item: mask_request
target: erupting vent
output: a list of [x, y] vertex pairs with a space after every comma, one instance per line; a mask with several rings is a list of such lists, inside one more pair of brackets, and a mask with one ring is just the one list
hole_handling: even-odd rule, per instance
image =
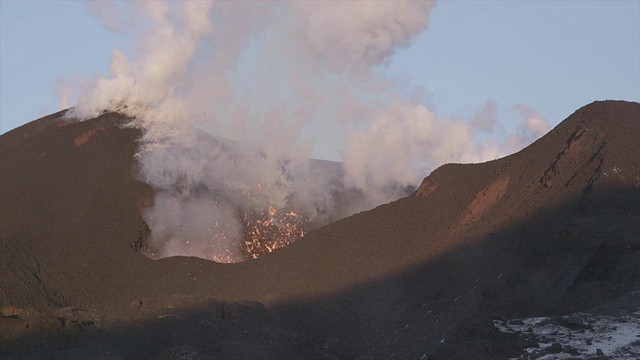
[[279, 248], [290, 244], [303, 237], [309, 231], [309, 220], [305, 217], [292, 210], [277, 209], [270, 205], [267, 211], [259, 212], [253, 212], [244, 215], [243, 224], [243, 237], [245, 246], [244, 250], [249, 257], [254, 259], [264, 254], [269, 253]]
[[[130, 244], [133, 249], [153, 259], [159, 259], [172, 256], [194, 256], [222, 263], [237, 263], [256, 258], [292, 243], [305, 236], [311, 228], [311, 217], [285, 207], [279, 209], [272, 205], [263, 210], [232, 210], [225, 215], [224, 208], [207, 207], [202, 205], [220, 204], [217, 200], [200, 202], [182, 199], [174, 202], [172, 206], [159, 207], [172, 209], [166, 214], [152, 207], [142, 215], [150, 227], [139, 233], [137, 240]], [[156, 204], [167, 200], [161, 197], [156, 199]]]

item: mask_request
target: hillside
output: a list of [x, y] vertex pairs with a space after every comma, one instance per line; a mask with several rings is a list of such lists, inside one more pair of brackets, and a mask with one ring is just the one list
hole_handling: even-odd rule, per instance
[[74, 123], [61, 122], [62, 112], [48, 116], [0, 136], [0, 249], [0, 293], [2, 353], [11, 357], [76, 358], [97, 352], [107, 358], [308, 358], [327, 359], [360, 358], [464, 358], [470, 356], [496, 358], [522, 355], [526, 346], [515, 346], [518, 337], [498, 332], [491, 320], [565, 315], [615, 305], [630, 311], [639, 306], [633, 291], [640, 290], [640, 131], [640, 104], [605, 100], [582, 107], [540, 140], [514, 155], [483, 164], [449, 164], [436, 169], [411, 196], [338, 221], [310, 233], [300, 241], [254, 260], [236, 264], [220, 264], [196, 258], [176, 257], [154, 261], [135, 251], [135, 243], [146, 236], [147, 227], [141, 216], [146, 201], [153, 196], [153, 189], [137, 179], [135, 155], [139, 130], [119, 126], [128, 120], [117, 114], [105, 114], [96, 119]]

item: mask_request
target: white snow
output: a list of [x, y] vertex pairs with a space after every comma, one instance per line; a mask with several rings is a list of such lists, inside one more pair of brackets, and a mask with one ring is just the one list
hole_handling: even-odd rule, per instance
[[[598, 348], [602, 353], [602, 355], [621, 360], [635, 360], [640, 359], [640, 309], [625, 316], [610, 316], [587, 313], [580, 313], [567, 316], [554, 318], [546, 317], [518, 319], [523, 323], [512, 320], [508, 322], [494, 320], [494, 325], [501, 331], [507, 333], [521, 333], [529, 340], [534, 339], [540, 347], [529, 347], [520, 359], [574, 359], [578, 358], [587, 359], [598, 357]], [[550, 321], [554, 320], [558, 324], [560, 319], [571, 322], [578, 322], [578, 326], [556, 325]], [[550, 353], [549, 349], [553, 343], [559, 343], [562, 347], [562, 352]], [[575, 349], [578, 354], [571, 354], [565, 351], [569, 349]], [[580, 323], [586, 325], [580, 327]]]

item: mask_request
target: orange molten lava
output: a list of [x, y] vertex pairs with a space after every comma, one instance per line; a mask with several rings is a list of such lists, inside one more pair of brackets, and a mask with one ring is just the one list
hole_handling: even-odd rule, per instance
[[277, 209], [270, 205], [267, 211], [259, 212], [252, 212], [244, 216], [243, 223], [243, 237], [245, 245], [245, 251], [248, 256], [253, 259], [299, 240], [308, 232], [309, 226], [309, 220], [292, 210]]

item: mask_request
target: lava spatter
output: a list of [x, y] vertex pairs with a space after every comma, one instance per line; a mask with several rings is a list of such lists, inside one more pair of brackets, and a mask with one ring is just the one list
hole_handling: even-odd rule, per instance
[[274, 250], [292, 243], [303, 237], [309, 231], [310, 223], [308, 217], [304, 216], [293, 210], [282, 209], [278, 209], [270, 205], [267, 210], [259, 212], [252, 211], [243, 216], [243, 236], [245, 247], [244, 251], [250, 259], [255, 259], [260, 256], [274, 251]]

